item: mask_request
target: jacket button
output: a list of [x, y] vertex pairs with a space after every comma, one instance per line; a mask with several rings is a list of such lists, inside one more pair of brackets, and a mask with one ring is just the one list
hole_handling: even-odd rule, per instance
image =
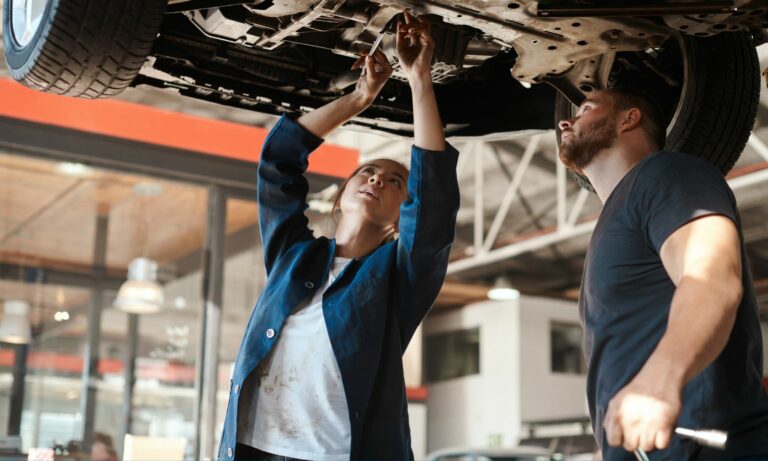
[[306, 288], [310, 289], [314, 288], [314, 284], [312, 282], [308, 281], [304, 284]]
[[228, 457], [232, 457], [233, 455], [233, 451], [231, 447], [230, 446], [227, 450], [227, 453]]
[[270, 328], [266, 331], [266, 336], [268, 339], [272, 339], [275, 335], [275, 333], [274, 329]]
[[239, 385], [235, 385], [234, 388], [234, 392], [236, 395], [239, 391]]

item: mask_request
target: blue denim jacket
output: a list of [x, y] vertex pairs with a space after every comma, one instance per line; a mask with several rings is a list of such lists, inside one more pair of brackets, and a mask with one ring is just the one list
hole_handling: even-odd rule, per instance
[[[345, 391], [351, 424], [351, 460], [412, 460], [402, 356], [416, 328], [434, 302], [444, 280], [459, 206], [459, 193], [456, 175], [458, 152], [449, 146], [445, 152], [434, 152], [414, 147], [408, 181], [408, 197], [400, 208], [399, 239], [382, 245], [366, 257], [353, 259], [323, 295], [323, 312], [333, 350], [338, 363]], [[258, 195], [260, 227], [264, 247], [267, 281], [248, 323], [235, 364], [218, 460], [233, 460], [237, 438], [237, 418], [239, 391], [247, 377], [269, 353], [279, 336], [286, 319], [298, 304], [326, 281], [335, 253], [335, 240], [314, 237], [304, 215], [308, 185], [303, 175], [308, 165], [308, 157], [323, 141], [284, 115], [266, 139], [258, 171]]]

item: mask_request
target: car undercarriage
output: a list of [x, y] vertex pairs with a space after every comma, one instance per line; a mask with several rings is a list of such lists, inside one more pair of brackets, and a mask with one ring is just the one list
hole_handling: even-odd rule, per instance
[[[673, 86], [681, 87], [679, 71], [666, 69], [654, 62], [658, 48], [677, 33], [703, 38], [723, 32], [761, 28], [766, 11], [754, 2], [648, 2], [643, 6], [605, 2], [511, 2], [506, 0], [424, 1], [394, 0], [268, 0], [244, 2], [191, 0], [170, 2], [152, 57], [144, 65], [135, 83], [176, 88], [181, 94], [270, 113], [313, 108], [353, 86], [360, 72], [348, 70], [355, 57], [369, 49], [378, 36], [384, 34], [382, 48], [396, 68], [392, 79], [404, 83], [404, 76], [396, 64], [394, 45], [394, 22], [404, 8], [429, 17], [436, 44], [433, 72], [449, 134], [471, 134], [549, 127], [552, 123], [552, 90], [536, 83], [549, 83], [574, 103], [590, 91], [608, 86], [614, 66], [645, 67]], [[410, 124], [410, 104], [406, 85], [392, 82], [380, 99], [357, 123], [407, 135]]]
[[[661, 105], [669, 123], [667, 148], [697, 153], [727, 172], [742, 150], [754, 119], [760, 82], [755, 46], [764, 41], [768, 0], [703, 1], [675, 0], [624, 2], [609, 0], [44, 0], [7, 0], [4, 5], [4, 43], [9, 71], [16, 80], [38, 90], [69, 96], [93, 98], [113, 96], [129, 86], [152, 85], [186, 96], [268, 114], [310, 111], [351, 90], [360, 74], [350, 68], [359, 55], [368, 51], [377, 39], [395, 69], [393, 77], [370, 108], [350, 122], [360, 127], [407, 136], [412, 133], [411, 94], [395, 58], [395, 25], [404, 9], [428, 19], [436, 45], [433, 63], [433, 78], [442, 119], [448, 136], [478, 136], [554, 127], [555, 120], [569, 117], [574, 106], [592, 91], [634, 82]], [[715, 113], [725, 122], [717, 124]]]

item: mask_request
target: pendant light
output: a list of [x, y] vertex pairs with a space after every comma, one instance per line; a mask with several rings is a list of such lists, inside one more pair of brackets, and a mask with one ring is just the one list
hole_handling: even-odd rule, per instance
[[492, 300], [499, 301], [508, 301], [518, 299], [520, 295], [519, 291], [513, 288], [511, 283], [507, 277], [499, 276], [492, 287], [487, 293], [487, 297]]
[[4, 315], [0, 327], [0, 342], [16, 344], [29, 344], [31, 337], [30, 314], [30, 306], [26, 301], [20, 300], [6, 300], [4, 304]]
[[164, 301], [164, 290], [157, 280], [158, 265], [156, 261], [142, 257], [132, 260], [129, 265], [128, 279], [120, 288], [114, 306], [127, 313], [138, 314], [156, 313], [162, 309]]

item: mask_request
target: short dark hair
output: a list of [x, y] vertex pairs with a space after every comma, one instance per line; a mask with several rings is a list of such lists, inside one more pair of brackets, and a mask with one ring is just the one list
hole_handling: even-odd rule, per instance
[[634, 108], [638, 109], [642, 114], [641, 125], [645, 131], [650, 141], [655, 144], [658, 149], [662, 149], [665, 145], [666, 141], [666, 122], [661, 109], [658, 104], [656, 104], [647, 96], [643, 94], [630, 91], [623, 89], [612, 89], [608, 90], [612, 97], [614, 105], [614, 111], [628, 110]]

